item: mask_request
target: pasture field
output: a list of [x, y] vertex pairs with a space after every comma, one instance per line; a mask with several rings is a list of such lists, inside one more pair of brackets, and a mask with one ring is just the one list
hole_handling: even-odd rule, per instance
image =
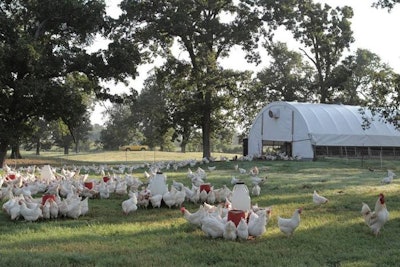
[[[267, 226], [267, 231], [260, 237], [244, 241], [231, 241], [207, 238], [200, 228], [189, 224], [182, 216], [179, 207], [171, 208], [167, 207], [140, 209], [128, 215], [122, 213], [121, 203], [129, 197], [114, 194], [108, 199], [89, 199], [89, 214], [75, 220], [67, 218], [29, 222], [22, 220], [12, 221], [5, 212], [0, 212], [0, 266], [297, 266], [399, 266], [400, 258], [400, 183], [397, 176], [389, 185], [381, 185], [380, 181], [389, 169], [399, 174], [398, 161], [367, 161], [326, 158], [314, 162], [298, 161], [258, 161], [214, 162], [197, 166], [207, 171], [207, 182], [218, 188], [225, 184], [232, 189], [231, 176], [242, 178], [250, 189], [250, 175], [240, 174], [233, 168], [236, 163], [242, 168], [249, 169], [254, 166], [259, 166], [261, 177], [267, 177], [267, 181], [261, 186], [261, 196], [251, 197], [251, 202], [261, 207], [272, 206], [272, 214]], [[168, 153], [147, 151], [143, 152], [115, 152], [81, 155], [70, 155], [48, 154], [37, 157], [29, 155], [24, 161], [7, 161], [8, 165], [17, 167], [23, 164], [48, 164], [69, 167], [89, 164], [96, 165], [104, 164], [119, 166], [124, 165], [129, 166], [143, 162], [178, 161], [195, 158], [200, 160], [201, 154]], [[374, 236], [364, 222], [360, 213], [362, 201], [373, 207], [380, 193], [385, 194], [386, 204], [391, 216], [378, 237]], [[292, 237], [288, 238], [280, 232], [277, 223], [277, 216], [290, 217], [297, 207], [303, 207], [300, 225]], [[175, 171], [171, 169], [162, 171], [167, 175], [167, 184], [171, 185], [173, 179], [190, 187], [190, 181], [187, 177], [188, 167], [183, 167]], [[330, 200], [325, 206], [317, 207], [312, 201], [312, 194], [315, 189]], [[132, 174], [144, 181], [145, 167], [134, 169]], [[199, 208], [199, 204], [184, 202], [185, 207], [193, 213]], [[101, 175], [91, 172], [88, 179], [100, 179]], [[207, 165], [216, 166], [216, 170], [211, 172], [207, 170]]]

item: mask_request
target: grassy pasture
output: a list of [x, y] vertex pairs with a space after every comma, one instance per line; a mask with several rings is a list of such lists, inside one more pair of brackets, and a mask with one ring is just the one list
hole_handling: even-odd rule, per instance
[[[261, 170], [261, 176], [268, 176], [267, 182], [261, 187], [261, 196], [252, 197], [252, 202], [262, 206], [273, 206], [272, 215], [265, 234], [256, 239], [241, 242], [207, 238], [200, 229], [187, 223], [178, 208], [140, 209], [127, 216], [122, 214], [121, 204], [127, 197], [114, 195], [109, 199], [91, 199], [89, 203], [90, 213], [76, 220], [62, 219], [35, 222], [11, 221], [4, 212], [0, 212], [0, 266], [275, 266], [397, 266], [400, 259], [400, 207], [399, 184], [397, 176], [392, 184], [382, 186], [380, 182], [388, 168], [399, 174], [397, 161], [372, 161], [325, 159], [314, 162], [268, 161], [237, 162], [239, 166], [248, 169], [256, 164]], [[135, 164], [142, 161], [149, 162], [164, 160], [182, 160], [186, 157], [200, 159], [200, 154], [187, 155], [178, 153], [142, 152], [115, 152], [98, 154], [65, 156], [52, 154], [37, 157], [29, 156], [31, 162], [57, 164]], [[372, 208], [380, 192], [385, 193], [390, 219], [377, 238], [369, 231], [360, 214], [361, 202], [367, 202]], [[233, 175], [241, 178], [250, 186], [249, 177], [235, 172], [233, 162], [216, 162], [217, 171], [207, 173], [208, 181], [217, 188], [225, 184], [232, 188], [230, 181]], [[290, 217], [296, 207], [303, 207], [300, 225], [292, 238], [286, 238], [278, 229], [276, 216]], [[177, 171], [165, 170], [170, 185], [173, 179], [189, 185], [189, 181], [186, 177], [187, 167]], [[312, 202], [312, 190], [316, 190], [331, 200], [326, 206], [316, 207]], [[198, 209], [198, 204], [184, 203], [187, 209], [194, 211]], [[133, 174], [142, 179], [144, 169], [136, 169]], [[97, 179], [96, 174], [90, 174], [90, 178]], [[370, 172], [367, 167], [373, 167], [376, 171]], [[23, 163], [14, 161], [16, 166]]]

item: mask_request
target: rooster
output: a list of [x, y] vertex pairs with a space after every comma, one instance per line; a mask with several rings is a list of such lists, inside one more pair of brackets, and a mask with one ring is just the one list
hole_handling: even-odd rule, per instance
[[320, 195], [315, 191], [317, 190], [314, 190], [313, 195], [313, 202], [317, 205], [319, 205], [324, 204], [328, 202], [328, 199], [327, 198]]
[[389, 219], [389, 213], [386, 207], [384, 195], [381, 192], [378, 199], [375, 204], [375, 208], [373, 212], [371, 210], [367, 204], [366, 203], [362, 203], [362, 208], [361, 212], [364, 218], [365, 223], [367, 224], [375, 235], [377, 237], [380, 231], [380, 230]]
[[278, 217], [278, 224], [280, 231], [289, 237], [292, 236], [297, 227], [299, 226], [300, 222], [300, 215], [302, 212], [302, 208], [299, 208], [295, 210], [291, 218], [283, 218], [279, 216]]

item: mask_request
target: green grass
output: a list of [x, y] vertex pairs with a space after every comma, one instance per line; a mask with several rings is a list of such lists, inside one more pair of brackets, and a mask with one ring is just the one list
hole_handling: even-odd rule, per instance
[[[380, 185], [380, 181], [389, 167], [398, 173], [396, 161], [375, 161], [361, 162], [357, 160], [325, 159], [314, 162], [268, 161], [238, 162], [240, 167], [249, 168], [256, 165], [263, 170], [261, 174], [268, 177], [267, 181], [262, 187], [260, 196], [252, 198], [252, 203], [256, 203], [260, 206], [272, 206], [272, 215], [265, 234], [253, 240], [241, 241], [231, 241], [207, 238], [199, 228], [188, 224], [183, 217], [178, 208], [140, 209], [127, 216], [122, 214], [121, 203], [127, 197], [114, 195], [109, 199], [91, 199], [89, 203], [90, 213], [76, 220], [68, 219], [61, 219], [29, 223], [22, 221], [11, 221], [4, 212], [0, 213], [0, 266], [21, 266], [398, 266], [400, 255], [398, 251], [400, 232], [400, 207], [399, 184], [397, 178], [391, 185]], [[390, 219], [377, 238], [369, 231], [360, 214], [361, 201], [373, 206], [380, 192], [385, 193]], [[216, 162], [217, 170], [213, 172], [208, 172], [208, 180], [215, 188], [225, 184], [232, 188], [230, 181], [232, 174], [242, 178], [249, 184], [248, 176], [240, 175], [234, 171], [233, 162]], [[293, 237], [287, 239], [279, 230], [277, 224], [277, 214], [288, 218], [298, 206], [303, 208], [301, 222]], [[190, 185], [186, 177], [187, 167], [176, 171], [164, 171], [168, 178], [168, 185], [174, 179]], [[312, 190], [317, 190], [330, 200], [326, 206], [316, 207], [312, 202]], [[116, 156], [112, 162], [110, 154], [105, 162], [135, 164], [144, 158], [126, 161]], [[101, 153], [96, 160], [95, 155], [80, 156], [84, 162], [103, 162]], [[53, 159], [76, 164], [80, 158], [73, 156], [65, 158], [55, 156]], [[191, 212], [197, 210], [198, 204], [184, 203]], [[133, 174], [141, 179], [144, 169], [137, 169]], [[146, 153], [144, 161], [151, 161], [150, 156]], [[172, 160], [183, 160], [174, 154]], [[369, 172], [368, 167], [376, 168], [375, 172]], [[93, 174], [90, 174], [90, 178], [99, 178]], [[172, 155], [162, 155], [167, 158]]]

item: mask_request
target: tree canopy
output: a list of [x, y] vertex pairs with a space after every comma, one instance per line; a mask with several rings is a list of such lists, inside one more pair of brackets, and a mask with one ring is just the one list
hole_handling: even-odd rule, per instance
[[186, 1], [172, 0], [156, 2], [150, 0], [140, 1], [130, 1], [126, 0], [121, 2], [122, 14], [118, 22], [119, 26], [116, 30], [114, 36], [127, 42], [136, 43], [139, 39], [145, 49], [155, 55], [166, 57], [172, 55], [172, 46], [175, 42], [182, 51], [186, 52], [187, 58], [191, 65], [190, 79], [197, 96], [200, 113], [203, 142], [203, 157], [210, 157], [210, 137], [213, 130], [215, 114], [221, 109], [224, 102], [219, 101], [221, 93], [225, 90], [227, 94], [234, 88], [230, 88], [220, 80], [223, 71], [219, 66], [218, 60], [227, 56], [231, 48], [236, 45], [242, 46], [245, 50], [249, 51], [249, 59], [258, 60], [255, 53], [260, 32], [263, 28], [262, 23], [252, 2], [242, 1], [238, 3], [231, 0], [203, 1]]
[[42, 118], [48, 121], [55, 121], [61, 118], [70, 128], [79, 114], [83, 115], [81, 101], [70, 87], [66, 86], [67, 77], [76, 73], [84, 77], [86, 84], [82, 88], [86, 94], [94, 94], [99, 98], [106, 99], [111, 97], [107, 89], [100, 86], [99, 80], [115, 78], [120, 80], [136, 74], [136, 66], [140, 59], [137, 48], [131, 46], [127, 49], [120, 49], [124, 44], [119, 44], [118, 49], [111, 45], [107, 50], [89, 54], [85, 48], [93, 42], [95, 35], [101, 33], [106, 34], [109, 27], [110, 19], [106, 16], [104, 0], [64, 0], [60, 1], [42, 0], [24, 1], [20, 0], [0, 1], [0, 121], [2, 126], [0, 130], [0, 164], [3, 163], [9, 145], [18, 143], [19, 139], [31, 134], [34, 128], [34, 123]]
[[266, 0], [267, 6], [273, 13], [269, 15], [274, 17], [276, 22], [282, 25], [293, 34], [294, 39], [304, 46], [299, 48], [315, 67], [317, 72], [316, 80], [318, 85], [317, 98], [319, 102], [326, 103], [331, 102], [335, 94], [332, 84], [332, 71], [339, 61], [342, 56], [344, 49], [348, 49], [353, 41], [350, 18], [354, 15], [352, 8], [347, 6], [333, 8], [326, 4], [315, 3], [311, 0], [299, 1], [286, 0], [281, 2], [270, 1]]
[[382, 8], [386, 8], [390, 11], [396, 4], [400, 3], [400, 0], [379, 0], [373, 4], [373, 6]]

